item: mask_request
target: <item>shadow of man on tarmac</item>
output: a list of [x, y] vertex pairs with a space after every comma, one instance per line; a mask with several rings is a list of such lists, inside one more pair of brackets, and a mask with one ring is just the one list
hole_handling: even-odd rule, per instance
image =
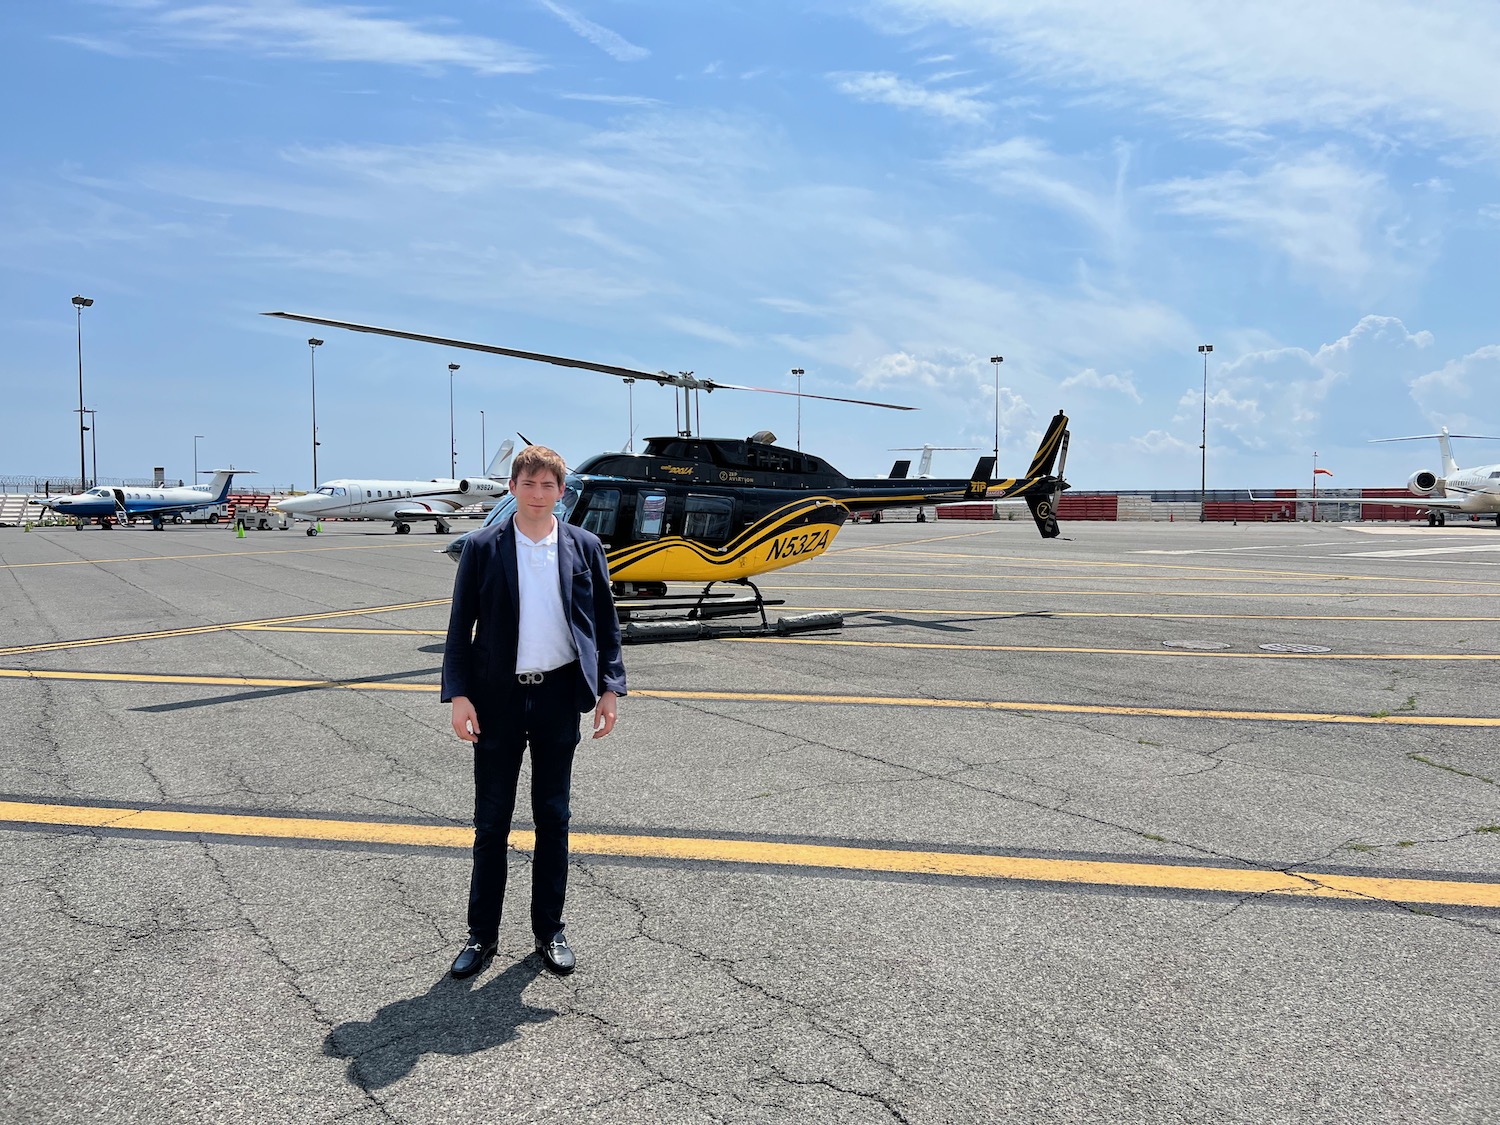
[[542, 971], [539, 957], [529, 956], [478, 988], [471, 990], [472, 980], [457, 980], [445, 974], [423, 995], [396, 1001], [380, 1009], [370, 1021], [349, 1021], [333, 1029], [324, 1040], [324, 1055], [348, 1060], [347, 1080], [367, 1091], [383, 1088], [409, 1075], [423, 1054], [465, 1055], [491, 1048], [515, 1038], [522, 1024], [543, 1022], [559, 1014], [555, 1010], [529, 1006], [521, 1000], [521, 992]]

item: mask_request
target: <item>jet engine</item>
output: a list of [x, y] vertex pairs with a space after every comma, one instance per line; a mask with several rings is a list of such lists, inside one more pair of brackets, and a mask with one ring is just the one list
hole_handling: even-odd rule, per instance
[[1408, 482], [1408, 489], [1413, 495], [1426, 497], [1439, 490], [1439, 481], [1435, 474], [1429, 471], [1418, 471], [1411, 476]]
[[474, 496], [478, 499], [497, 499], [505, 495], [507, 490], [505, 485], [488, 478], [463, 478], [458, 483], [458, 490], [461, 494]]

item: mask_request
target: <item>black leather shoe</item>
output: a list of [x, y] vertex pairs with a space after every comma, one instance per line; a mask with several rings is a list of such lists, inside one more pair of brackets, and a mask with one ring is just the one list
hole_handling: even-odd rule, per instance
[[559, 975], [566, 975], [574, 971], [576, 964], [576, 958], [563, 933], [559, 933], [546, 940], [538, 939], [536, 947], [548, 969]]
[[497, 946], [495, 941], [484, 943], [471, 935], [452, 963], [451, 975], [456, 978], [468, 977], [482, 970], [495, 954]]

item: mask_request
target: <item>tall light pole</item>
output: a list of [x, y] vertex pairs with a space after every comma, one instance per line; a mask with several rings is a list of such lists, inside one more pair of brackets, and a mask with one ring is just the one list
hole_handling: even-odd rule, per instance
[[1203, 378], [1202, 425], [1200, 447], [1200, 522], [1206, 522], [1206, 426], [1207, 404], [1207, 369], [1208, 355], [1213, 352], [1213, 344], [1198, 345], [1198, 350], [1203, 358]]
[[316, 395], [315, 356], [316, 348], [323, 345], [324, 341], [316, 338], [309, 338], [311, 386], [312, 424], [312, 485], [314, 492], [318, 486], [317, 450], [319, 445], [316, 415]]
[[200, 435], [194, 434], [194, 487], [198, 483], [197, 478], [199, 474], [198, 469], [198, 441], [202, 439], [205, 435]]
[[95, 302], [91, 299], [78, 295], [71, 299], [77, 314], [77, 341], [80, 430], [80, 492], [88, 487], [84, 446], [84, 415], [83, 374], [81, 351], [81, 315], [84, 308], [90, 307]]
[[488, 474], [487, 445], [485, 430], [485, 412], [482, 408], [479, 412], [481, 416], [481, 472]]
[[796, 446], [799, 452], [801, 449], [801, 383], [802, 377], [805, 373], [804, 369], [800, 368], [795, 368], [790, 370], [797, 380], [797, 425]]
[[96, 423], [95, 419], [96, 409], [84, 409], [81, 413], [89, 414], [89, 423], [85, 428], [90, 434], [92, 477], [92, 484], [97, 486], [97, 462]]
[[461, 365], [450, 362], [447, 366], [450, 376], [450, 477], [456, 477], [456, 439], [454, 427], [454, 408], [453, 387], [454, 375]]
[[1003, 361], [1003, 356], [995, 355], [989, 358], [994, 367], [994, 448], [993, 452], [996, 464], [998, 467], [998, 445], [1000, 408], [999, 391], [999, 377], [1000, 365]]
[[627, 377], [623, 380], [627, 388], [627, 396], [628, 422], [629, 430], [626, 450], [633, 453], [634, 426], [633, 421], [633, 386], [636, 380], [632, 377]]

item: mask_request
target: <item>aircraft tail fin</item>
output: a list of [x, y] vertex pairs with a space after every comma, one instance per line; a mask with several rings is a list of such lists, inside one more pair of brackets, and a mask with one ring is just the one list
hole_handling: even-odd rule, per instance
[[993, 473], [995, 462], [994, 456], [984, 456], [979, 459], [971, 475], [970, 480], [965, 492], [965, 499], [984, 499], [987, 495], [989, 482]]
[[891, 469], [889, 475], [889, 479], [903, 479], [907, 478], [911, 464], [910, 459], [904, 460], [896, 460]]
[[1063, 445], [1068, 421], [1066, 414], [1060, 410], [1051, 420], [1038, 448], [1027, 474], [1031, 478], [1050, 475], [1057, 458], [1059, 450]]
[[486, 469], [486, 477], [493, 480], [503, 480], [509, 473], [509, 463], [514, 450], [514, 442], [507, 439], [502, 444]]
[[203, 502], [205, 506], [225, 502], [232, 479], [236, 475], [248, 475], [254, 472], [250, 470], [236, 469], [216, 470], [206, 487], [206, 496]]
[[1043, 538], [1055, 538], [1061, 533], [1057, 522], [1054, 496], [1028, 494], [1025, 498], [1039, 532]]
[[1411, 435], [1381, 439], [1370, 439], [1370, 443], [1436, 439], [1439, 444], [1443, 468], [1443, 477], [1447, 478], [1457, 474], [1460, 470], [1451, 452], [1450, 438], [1460, 438], [1497, 441], [1500, 437], [1490, 435], [1450, 434], [1445, 426], [1436, 434]]

